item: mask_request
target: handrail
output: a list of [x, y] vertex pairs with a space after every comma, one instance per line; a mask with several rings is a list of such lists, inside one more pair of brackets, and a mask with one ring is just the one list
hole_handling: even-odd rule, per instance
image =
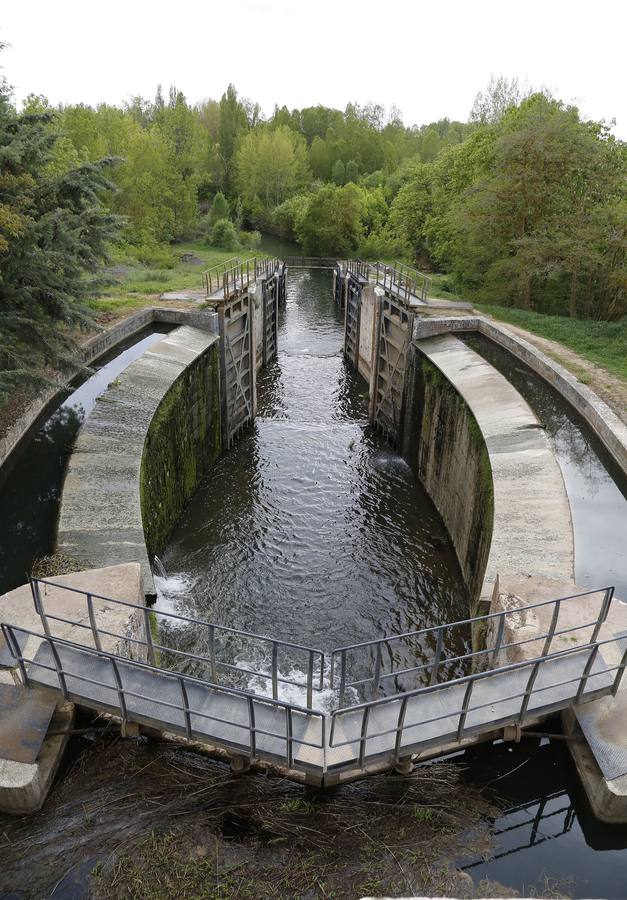
[[221, 279], [224, 272], [233, 265], [241, 262], [240, 256], [234, 256], [209, 268], [202, 273], [203, 283], [206, 293], [208, 297], [220, 288]]
[[[322, 690], [324, 683], [325, 654], [319, 649], [209, 622], [201, 619], [170, 612], [153, 609], [61, 584], [50, 579], [31, 578], [31, 589], [35, 609], [41, 619], [45, 634], [51, 635], [49, 622], [54, 621], [91, 631], [95, 649], [101, 649], [103, 636], [116, 638], [123, 642], [145, 648], [149, 660], [155, 663], [158, 653], [171, 654], [184, 660], [208, 664], [212, 683], [216, 683], [221, 671], [246, 675], [261, 679], [271, 684], [273, 698], [278, 699], [278, 687], [281, 683], [306, 689], [307, 703], [311, 706], [313, 692]], [[182, 650], [163, 644], [152, 636], [150, 616], [158, 616], [168, 620], [199, 626], [207, 630], [208, 646], [208, 656]], [[269, 651], [271, 660], [270, 671], [262, 671], [219, 659], [218, 639], [220, 635], [248, 640], [260, 644]], [[93, 600], [100, 600], [130, 609], [143, 617], [145, 639], [111, 631], [98, 625]], [[85, 597], [87, 608], [89, 624], [75, 619], [71, 619], [45, 611], [44, 597], [39, 585], [52, 587]], [[279, 648], [294, 651], [300, 656], [305, 656], [306, 666], [306, 676], [303, 681], [281, 676], [279, 669]]]
[[[521, 702], [519, 713], [505, 717], [522, 723], [527, 712], [529, 701], [534, 692], [538, 693], [569, 684], [578, 684], [572, 698], [573, 703], [578, 703], [583, 695], [587, 681], [595, 676], [592, 670], [601, 647], [611, 644], [620, 645], [621, 637], [616, 637], [568, 648], [540, 657], [509, 664], [436, 684], [427, 685], [395, 696], [381, 698], [335, 710], [331, 714], [332, 721], [329, 738], [329, 747], [335, 749], [360, 743], [360, 763], [364, 759], [367, 740], [392, 734], [396, 735], [395, 757], [398, 762], [402, 753], [402, 736], [404, 727], [422, 727], [434, 722], [459, 716], [455, 740], [460, 743], [467, 734], [466, 720], [469, 712], [503, 702], [520, 698]], [[405, 726], [407, 705], [412, 698], [465, 686], [461, 707], [453, 711], [449, 710], [440, 715]], [[523, 669], [531, 669], [524, 692], [500, 697], [496, 700], [474, 706], [469, 705], [474, 685], [480, 681]], [[582, 673], [578, 678], [555, 682], [539, 688], [535, 687], [538, 674], [542, 667], [568, 655], [588, 653]], [[391, 704], [399, 704], [396, 726], [368, 734], [368, 726], [372, 710]], [[362, 725], [359, 739], [353, 737], [334, 743], [336, 722], [362, 712]], [[615, 696], [619, 688], [627, 662], [627, 648], [624, 648], [620, 664], [605, 668], [606, 673], [616, 672], [611, 686], [605, 692]]]
[[[470, 734], [493, 730], [509, 722], [523, 724], [532, 696], [559, 687], [576, 685], [567, 695], [533, 706], [529, 712], [533, 716], [601, 695], [616, 695], [627, 664], [627, 648], [622, 648], [621, 636], [597, 641], [452, 680], [448, 682], [419, 688], [399, 696], [383, 698], [333, 711], [328, 741], [326, 729], [327, 715], [321, 711], [230, 687], [218, 685], [196, 677], [168, 670], [102, 650], [89, 648], [65, 639], [2, 623], [1, 628], [7, 645], [18, 664], [24, 686], [51, 686], [47, 680], [37, 680], [25, 664], [55, 673], [59, 690], [66, 700], [75, 700], [98, 709], [106, 708], [118, 711], [124, 721], [137, 720], [184, 732], [191, 740], [197, 733], [218, 744], [233, 744], [233, 738], [192, 728], [191, 716], [195, 716], [248, 731], [248, 743], [243, 749], [253, 758], [276, 757], [276, 750], [260, 750], [256, 736], [260, 734], [286, 743], [285, 760], [290, 768], [295, 764], [294, 744], [315, 748], [321, 751], [319, 762], [298, 760], [295, 765], [310, 766], [325, 774], [331, 761], [329, 751], [359, 745], [358, 758], [349, 753], [338, 765], [364, 768], [368, 758], [367, 741], [394, 734], [393, 747], [375, 748], [371, 755], [383, 754], [398, 762], [413, 744], [403, 744], [404, 729], [414, 730], [444, 719], [458, 720], [453, 739], [459, 744]], [[440, 715], [405, 722], [409, 700], [445, 690], [454, 698], [464, 686], [462, 703]], [[180, 703], [166, 698], [157, 680], [155, 696], [129, 688], [120, 674], [130, 668], [151, 672], [176, 682], [180, 689]], [[225, 694], [247, 701], [248, 722], [232, 713], [228, 718], [218, 715], [217, 704], [203, 702], [199, 708], [191, 706], [188, 686], [201, 685], [215, 696]], [[514, 687], [514, 693], [488, 698], [487, 702], [471, 705], [473, 686], [480, 682], [525, 669], [530, 670], [529, 676]], [[109, 660], [113, 682], [107, 683], [61, 661], [62, 648], [70, 648], [84, 655]], [[575, 654], [586, 656], [583, 667], [577, 675], [536, 687], [537, 677], [542, 668]], [[469, 727], [466, 723], [469, 713], [512, 700], [520, 700], [519, 707]], [[278, 732], [260, 726], [255, 710], [266, 706], [281, 709], [285, 716], [285, 731]], [[372, 712], [392, 703], [399, 706], [394, 725], [369, 731]], [[129, 709], [129, 698], [141, 700], [183, 713], [184, 727], [150, 709]], [[48, 646], [53, 664], [26, 655], [16, 633], [27, 635], [26, 648], [33, 637]], [[595, 671], [594, 667], [600, 648], [612, 644], [621, 647], [622, 653], [618, 664]], [[360, 733], [335, 741], [337, 722], [350, 717]], [[585, 692], [588, 680], [616, 672], [610, 682]], [[302, 737], [294, 737], [293, 714], [308, 717]], [[96, 696], [76, 690], [75, 681], [97, 686]], [[311, 740], [310, 720], [320, 721], [320, 740]], [[101, 697], [103, 688], [117, 696], [117, 707]], [[440, 742], [449, 738], [450, 728], [440, 736]], [[227, 704], [227, 714], [233, 708]], [[429, 743], [423, 739], [418, 744]]]
[[358, 258], [343, 260], [346, 269], [349, 273], [377, 285], [407, 303], [417, 300], [425, 305], [428, 301], [428, 292], [432, 281], [431, 277], [403, 263], [395, 262], [394, 266], [379, 262], [373, 263]]
[[[502, 651], [539, 641], [543, 643], [543, 655], [547, 655], [555, 638], [567, 634], [593, 627], [590, 640], [595, 640], [610, 608], [614, 591], [612, 586], [500, 611], [395, 635], [391, 635], [334, 649], [331, 655], [330, 680], [331, 687], [335, 686], [338, 679], [336, 672], [339, 667], [339, 705], [343, 705], [347, 689], [368, 685], [374, 694], [386, 680], [429, 671], [431, 684], [436, 682], [442, 667], [486, 657], [494, 664]], [[444, 656], [444, 635], [458, 629], [468, 630], [480, 624], [489, 624], [496, 620], [496, 633], [493, 646], [448, 657]], [[553, 606], [553, 611], [548, 629], [523, 639], [503, 643], [505, 625], [508, 617], [516, 617], [526, 612]], [[432, 661], [398, 669], [394, 668], [393, 644], [431, 636], [435, 638], [435, 650]], [[595, 595], [602, 595], [597, 617], [590, 621], [558, 629], [559, 615], [564, 603]], [[370, 676], [349, 680], [349, 656], [366, 649], [375, 651], [375, 659]], [[389, 672], [382, 672], [384, 648], [388, 650], [391, 667]]]
[[[257, 735], [260, 734], [286, 743], [286, 760], [289, 766], [294, 766], [294, 745], [310, 747], [321, 751], [323, 761], [326, 742], [325, 714], [317, 710], [270, 698], [256, 695], [230, 687], [216, 685], [190, 675], [165, 670], [139, 661], [122, 658], [115, 654], [90, 648], [56, 637], [1, 623], [1, 629], [8, 647], [18, 663], [24, 687], [38, 683], [29, 674], [26, 664], [55, 673], [64, 699], [90, 700], [68, 685], [69, 678], [117, 693], [119, 711], [123, 721], [148, 718], [158, 726], [163, 720], [143, 712], [133, 714], [129, 709], [128, 699], [133, 698], [181, 712], [186, 726], [180, 729], [191, 740], [198, 731], [192, 728], [192, 716], [248, 731], [248, 751], [253, 758], [258, 755]], [[236, 716], [225, 718], [216, 714], [213, 704], [196, 708], [190, 703], [188, 686], [200, 685], [215, 695], [224, 694], [246, 700], [249, 721], [243, 722]], [[176, 704], [163, 697], [162, 684], [157, 682], [155, 695], [137, 692], [124, 685], [120, 672], [122, 667], [155, 673], [179, 684], [181, 701]], [[114, 685], [105, 684], [71, 667], [63, 667], [58, 648], [66, 647], [84, 654], [108, 660], [111, 666]], [[16, 632], [38, 640], [49, 646], [54, 666], [25, 655], [16, 636]], [[285, 716], [285, 733], [278, 733], [260, 725], [254, 710], [268, 706], [282, 710]], [[293, 719], [294, 713], [320, 721], [320, 740], [311, 740], [311, 730], [307, 728], [306, 737], [294, 736]], [[97, 708], [112, 705], [92, 697], [91, 704]], [[169, 722], [168, 731], [177, 727]], [[219, 736], [213, 736], [214, 741], [219, 742]]]

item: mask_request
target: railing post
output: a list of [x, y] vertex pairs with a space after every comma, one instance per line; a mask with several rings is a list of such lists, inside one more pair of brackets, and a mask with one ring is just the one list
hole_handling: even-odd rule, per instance
[[120, 673], [115, 658], [111, 656], [110, 659], [114, 676], [122, 718], [125, 722], [128, 718], [126, 703]]
[[273, 699], [278, 700], [278, 645], [276, 641], [272, 641], [272, 685]]
[[504, 611], [499, 616], [499, 620], [497, 628], [497, 634], [494, 648], [492, 656], [492, 666], [495, 667], [498, 661], [498, 656], [500, 652], [502, 644], [505, 625], [506, 612]]
[[612, 696], [616, 696], [623, 676], [624, 671], [627, 666], [627, 648], [626, 648], [621, 659], [621, 661], [617, 669], [617, 671], [612, 688]]
[[51, 636], [51, 633], [48, 621], [45, 612], [38, 579], [31, 579], [31, 591], [33, 598], [35, 609], [41, 620], [44, 632], [46, 635]]
[[343, 707], [346, 684], [346, 651], [342, 649], [340, 657], [340, 677], [339, 700], [339, 705]]
[[143, 610], [144, 624], [147, 648], [147, 652], [149, 663], [153, 666], [157, 665], [150, 623], [150, 614], [148, 608], [144, 605]]
[[378, 642], [376, 646], [376, 654], [374, 672], [372, 684], [372, 697], [376, 696], [379, 687], [382, 659], [381, 642]]
[[69, 699], [69, 694], [65, 675], [58, 652], [53, 640], [49, 638], [48, 641], [54, 661], [63, 696], [66, 701]]
[[612, 599], [614, 591], [613, 586], [606, 589], [597, 621], [589, 642], [591, 644], [597, 641], [600, 630], [606, 619]]
[[474, 679], [469, 681], [465, 692], [461, 710], [457, 733], [457, 741], [459, 742], [462, 740], [471, 697], [472, 691], [474, 684]]
[[13, 631], [13, 626], [3, 624], [1, 627], [7, 643], [11, 650], [13, 656], [14, 656], [18, 663], [24, 687], [26, 687], [28, 683], [27, 671], [24, 664], [24, 660], [19, 643]]
[[91, 593], [86, 593], [88, 614], [94, 641], [95, 648], [101, 652], [102, 648], [93, 606], [93, 598]]
[[247, 699], [248, 701], [249, 723], [250, 745], [250, 753], [252, 758], [254, 758], [256, 754], [256, 736], [255, 715], [253, 698], [250, 694]]
[[359, 761], [359, 765], [362, 769], [365, 761], [368, 724], [370, 711], [371, 706], [366, 706], [363, 711], [360, 741]]
[[212, 683], [217, 683], [216, 672], [215, 643], [215, 626], [210, 623], [208, 627], [209, 631], [209, 640], [210, 662], [210, 675]]
[[402, 735], [406, 713], [406, 710], [408, 702], [408, 698], [406, 694], [402, 699], [397, 723], [397, 730], [395, 742], [395, 760], [397, 764], [400, 759]]
[[560, 611], [561, 600], [557, 599], [554, 604], [554, 608], [550, 624], [549, 631], [540, 656], [547, 656], [555, 633]]
[[437, 633], [434, 661], [431, 673], [430, 684], [432, 685], [436, 684], [440, 665], [443, 643], [443, 627], [437, 629]]
[[293, 764], [293, 749], [292, 736], [293, 732], [292, 723], [292, 709], [289, 705], [285, 707], [286, 719], [286, 756], [288, 768], [291, 768]]
[[314, 654], [311, 649], [308, 654], [307, 686], [307, 707], [311, 709], [313, 697], [313, 676], [314, 658]]
[[187, 738], [191, 741], [192, 737], [191, 717], [190, 715], [188, 695], [184, 680], [181, 675], [178, 680], [181, 691], [183, 703], [183, 708]]
[[599, 651], [599, 645], [595, 644], [590, 652], [583, 672], [580, 681], [575, 698], [574, 703], [578, 704], [583, 694], [593, 666]]
[[532, 694], [535, 681], [542, 661], [540, 660], [534, 664], [529, 678], [527, 683], [521, 705], [518, 722], [522, 725], [524, 717], [526, 714], [530, 699]]

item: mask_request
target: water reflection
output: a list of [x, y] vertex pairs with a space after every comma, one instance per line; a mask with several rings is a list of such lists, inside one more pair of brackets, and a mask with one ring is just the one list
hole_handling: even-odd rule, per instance
[[[469, 871], [476, 883], [485, 877], [498, 881], [527, 895], [546, 879], [557, 883], [567, 896], [593, 898], [625, 898], [627, 881], [627, 827], [605, 825], [593, 817], [564, 742], [526, 739], [520, 744], [498, 744], [479, 747], [458, 758], [469, 766], [466, 777], [491, 791], [503, 812], [494, 822], [493, 855], [488, 859], [477, 856], [460, 860], [460, 868]], [[559, 731], [559, 724], [547, 725], [548, 731]]]

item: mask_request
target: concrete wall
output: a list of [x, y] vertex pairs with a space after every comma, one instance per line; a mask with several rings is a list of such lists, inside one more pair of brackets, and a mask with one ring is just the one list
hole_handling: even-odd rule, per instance
[[166, 336], [127, 368], [100, 398], [80, 430], [68, 464], [60, 505], [57, 550], [84, 562], [86, 567], [102, 567], [127, 562], [140, 562], [145, 594], [155, 594], [149, 555], [161, 548], [183, 507], [220, 449], [218, 336], [205, 330], [184, 326]]
[[405, 455], [417, 471], [448, 528], [473, 604], [490, 602], [496, 575], [537, 575], [569, 581], [573, 580], [574, 546], [570, 508], [561, 472], [551, 442], [529, 406], [508, 381], [475, 352], [453, 336], [445, 335], [419, 341], [413, 348], [414, 369], [407, 408]]
[[[212, 312], [161, 307], [148, 307], [128, 317], [110, 328], [99, 333], [80, 347], [80, 359], [87, 366], [91, 365], [118, 345], [155, 322], [159, 323], [177, 325], [187, 324], [191, 326], [217, 333], [217, 315]], [[9, 462], [12, 455], [35, 431], [61, 400], [69, 386], [67, 383], [53, 385], [28, 404], [20, 418], [0, 438], [0, 470]]]
[[412, 345], [410, 352], [409, 395], [407, 402], [403, 453], [417, 473], [444, 521], [456, 552], [465, 582], [472, 600], [480, 595], [492, 539], [494, 504], [492, 472], [488, 452], [481, 431], [471, 410], [460, 394], [425, 355]]
[[558, 391], [584, 419], [604, 445], [621, 470], [627, 475], [627, 426], [590, 388], [578, 381], [574, 375], [525, 340], [515, 335], [503, 326], [480, 316], [457, 317], [416, 317], [413, 336], [418, 339], [449, 333], [479, 332], [502, 346], [542, 377]]
[[361, 299], [358, 371], [370, 385], [374, 358], [373, 355], [376, 344], [375, 335], [379, 298], [375, 293], [375, 288], [370, 285], [365, 285], [362, 292]]

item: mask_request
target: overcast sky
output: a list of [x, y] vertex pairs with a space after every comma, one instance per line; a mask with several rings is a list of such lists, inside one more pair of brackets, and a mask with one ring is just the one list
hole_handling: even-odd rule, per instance
[[545, 85], [564, 101], [576, 102], [587, 117], [617, 120], [615, 133], [627, 139], [626, 44], [627, 4], [618, 0], [523, 0], [464, 0], [309, 0], [207, 0], [198, 3], [187, 0], [106, 0], [4, 0], [0, 17], [0, 39], [12, 45], [0, 58], [18, 102], [31, 93], [44, 94], [53, 102], [120, 103], [135, 93], [152, 98], [158, 83], [178, 86], [192, 103], [207, 97], [218, 98], [231, 81], [241, 94], [259, 102], [265, 113], [271, 112], [275, 102], [290, 108], [321, 104], [343, 108], [349, 100], [398, 105], [407, 124], [422, 124], [443, 117], [466, 120], [475, 94], [486, 86], [491, 73], [514, 76], [535, 86]]

